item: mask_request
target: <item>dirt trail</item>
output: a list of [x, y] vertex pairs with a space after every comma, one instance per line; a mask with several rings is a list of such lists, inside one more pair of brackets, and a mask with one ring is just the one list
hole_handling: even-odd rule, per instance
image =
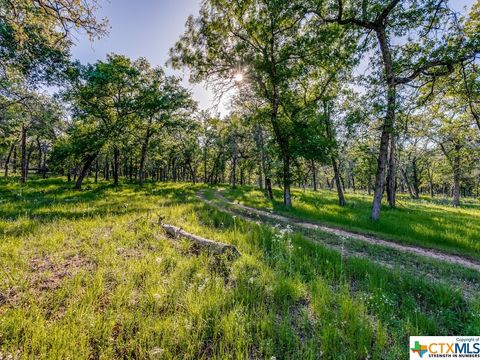
[[[305, 222], [289, 217], [258, 209], [232, 202], [216, 191], [215, 194], [216, 198], [224, 203], [242, 210], [248, 213], [253, 214], [277, 221], [308, 229], [319, 230], [326, 233], [332, 234], [337, 236], [365, 242], [371, 244], [387, 247], [401, 252], [408, 253], [463, 266], [480, 272], [480, 263], [459, 256], [447, 254], [440, 251], [413, 246], [405, 245], [367, 235], [360, 234], [336, 228], [317, 224], [309, 222]], [[201, 199], [216, 207], [216, 204], [201, 196]]]

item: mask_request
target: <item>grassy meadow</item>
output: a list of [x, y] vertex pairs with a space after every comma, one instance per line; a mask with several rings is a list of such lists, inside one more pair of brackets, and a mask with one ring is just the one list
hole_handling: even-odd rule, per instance
[[[272, 227], [231, 216], [204, 203], [194, 195], [204, 186], [178, 183], [122, 184], [116, 188], [106, 183], [86, 183], [84, 191], [75, 191], [64, 179], [30, 180], [22, 187], [16, 179], [0, 179], [0, 358], [41, 359], [322, 359], [408, 359], [408, 335], [436, 335], [475, 334], [480, 332], [480, 296], [467, 297], [447, 282], [436, 281], [394, 268], [385, 267], [361, 257], [346, 257], [340, 252], [325, 247], [286, 227]], [[462, 253], [478, 254], [474, 222], [480, 216], [476, 205], [450, 211], [446, 217], [437, 210], [450, 208], [437, 204], [408, 202], [408, 208], [384, 212], [380, 225], [367, 225], [366, 196], [348, 196], [349, 204], [345, 209], [334, 209], [333, 195], [295, 192], [295, 209], [292, 214], [353, 229], [385, 234], [401, 241], [452, 250], [455, 245]], [[165, 237], [159, 226], [159, 221], [180, 226], [190, 232], [218, 241], [234, 244], [242, 255], [234, 261], [198, 251], [187, 242], [175, 242]], [[225, 190], [228, 196], [259, 207], [270, 207], [253, 189]], [[395, 220], [396, 227], [385, 229]], [[415, 218], [416, 226], [406, 222]], [[477, 273], [471, 281], [479, 281]]]
[[480, 259], [480, 201], [476, 199], [462, 199], [462, 206], [457, 208], [451, 206], [451, 199], [423, 197], [417, 201], [404, 195], [398, 195], [397, 208], [391, 209], [385, 205], [382, 210], [381, 219], [376, 222], [370, 221], [371, 195], [346, 193], [347, 205], [343, 208], [338, 206], [337, 192], [325, 190], [318, 191], [295, 189], [293, 193], [293, 209], [286, 209], [281, 202], [282, 194], [279, 189], [274, 190], [275, 201], [268, 200], [261, 191], [255, 188], [246, 187], [225, 188], [223, 193], [227, 198], [252, 207], [274, 210], [279, 213], [356, 232], [369, 234], [412, 245], [441, 250], [449, 253], [456, 254], [475, 259]]

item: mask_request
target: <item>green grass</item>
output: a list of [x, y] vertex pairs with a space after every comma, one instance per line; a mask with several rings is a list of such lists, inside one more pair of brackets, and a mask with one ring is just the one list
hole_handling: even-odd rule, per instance
[[[21, 358], [57, 359], [165, 358], [200, 359], [212, 358], [307, 359], [408, 359], [408, 335], [454, 335], [478, 333], [480, 329], [480, 297], [465, 299], [461, 292], [446, 285], [378, 265], [366, 259], [343, 257], [341, 253], [311, 242], [300, 234], [240, 220], [204, 204], [194, 196], [199, 186], [169, 183], [147, 184], [142, 188], [132, 184], [122, 184], [117, 189], [105, 183], [88, 184], [82, 192], [73, 191], [66, 181], [55, 179], [31, 180], [24, 187], [12, 180], [0, 179], [0, 358], [15, 355]], [[173, 242], [165, 238], [158, 226], [159, 217], [198, 235], [236, 245], [242, 255], [234, 261], [195, 251], [188, 242]]]
[[278, 189], [274, 191], [275, 201], [269, 201], [262, 192], [252, 187], [225, 188], [224, 195], [231, 200], [235, 200], [246, 205], [266, 209], [273, 209], [277, 212], [294, 217], [321, 223], [356, 232], [370, 234], [400, 242], [435, 249], [476, 259], [480, 259], [480, 202], [475, 199], [464, 200], [462, 207], [454, 208], [444, 199], [433, 199], [423, 198], [419, 200], [413, 200], [400, 194], [397, 208], [391, 209], [386, 206], [382, 208], [381, 219], [376, 222], [372, 222], [369, 217], [371, 208], [371, 197], [363, 194], [346, 194], [347, 206], [343, 208], [339, 206], [336, 193], [331, 191], [323, 190], [316, 192], [309, 190], [305, 191], [297, 189], [293, 190], [293, 205], [292, 209], [286, 209], [281, 202], [282, 193]]

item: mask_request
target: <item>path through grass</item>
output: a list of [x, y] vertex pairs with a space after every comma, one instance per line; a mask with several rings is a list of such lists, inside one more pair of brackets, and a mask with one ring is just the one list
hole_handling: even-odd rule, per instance
[[[459, 208], [451, 207], [447, 202], [440, 199], [430, 199], [412, 200], [404, 196], [399, 196], [398, 208], [394, 209], [383, 206], [381, 219], [377, 222], [372, 222], [369, 217], [371, 205], [371, 197], [360, 194], [346, 194], [347, 206], [343, 208], [338, 206], [336, 193], [324, 190], [316, 192], [308, 190], [304, 191], [297, 189], [293, 191], [293, 209], [287, 209], [277, 200], [272, 202], [265, 198], [262, 192], [252, 187], [239, 187], [235, 189], [225, 188], [224, 195], [228, 198], [246, 205], [266, 209], [272, 209], [279, 213], [336, 227], [355, 232], [374, 235], [404, 243], [440, 250], [480, 260], [480, 202], [476, 200], [465, 201], [463, 206]], [[279, 190], [275, 190], [275, 199], [281, 199], [281, 194]]]

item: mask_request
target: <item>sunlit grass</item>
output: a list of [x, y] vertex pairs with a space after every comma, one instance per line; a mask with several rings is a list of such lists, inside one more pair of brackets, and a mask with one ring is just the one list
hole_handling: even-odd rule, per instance
[[370, 221], [371, 197], [364, 194], [346, 194], [347, 206], [343, 208], [337, 205], [337, 198], [335, 192], [324, 190], [316, 192], [308, 190], [304, 191], [297, 189], [293, 191], [293, 209], [286, 209], [281, 203], [281, 194], [280, 190], [275, 190], [275, 201], [271, 202], [257, 189], [249, 187], [239, 187], [235, 189], [226, 188], [224, 193], [229, 199], [238, 201], [246, 205], [273, 210], [304, 219], [311, 220], [357, 232], [367, 233], [384, 237], [397, 241], [445, 251], [478, 259], [480, 258], [480, 202], [475, 199], [467, 199], [462, 207], [454, 208], [444, 199], [430, 199], [425, 197], [419, 200], [412, 200], [400, 194], [398, 201], [398, 206], [395, 210], [384, 206], [382, 210], [381, 219], [377, 222]]
[[[194, 195], [200, 186], [168, 183], [146, 184], [142, 189], [134, 184], [123, 184], [117, 189], [106, 183], [88, 184], [89, 190], [76, 192], [61, 179], [33, 180], [25, 186], [0, 180], [0, 354], [42, 359], [77, 358], [179, 358], [186, 359], [227, 358], [366, 359], [408, 359], [408, 335], [445, 335], [478, 333], [480, 329], [480, 302], [465, 299], [460, 292], [449, 287], [393, 270], [388, 270], [365, 259], [345, 258], [338, 252], [327, 249], [283, 228], [277, 230], [245, 221], [217, 211], [198, 200]], [[173, 242], [165, 238], [158, 225], [159, 218], [205, 237], [236, 245], [242, 256], [233, 262], [193, 250], [187, 242]]]

